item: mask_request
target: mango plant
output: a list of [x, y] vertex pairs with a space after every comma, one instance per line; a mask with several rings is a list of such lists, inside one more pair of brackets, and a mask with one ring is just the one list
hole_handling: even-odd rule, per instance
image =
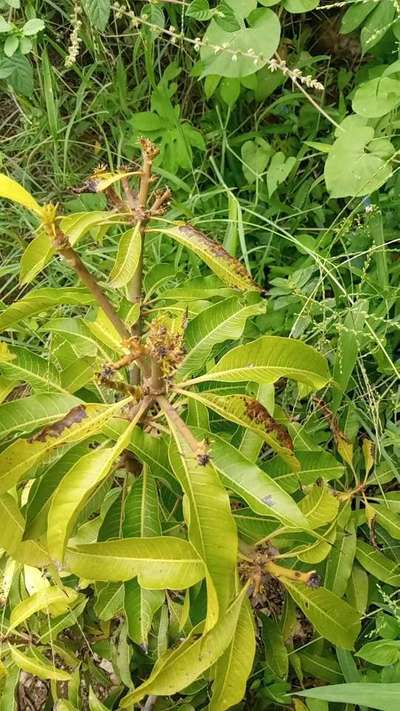
[[[309, 642], [324, 638], [315, 655], [292, 654], [297, 676], [332, 657], [332, 644], [349, 653], [354, 647], [366, 606], [365, 569], [388, 586], [400, 584], [395, 562], [376, 549], [373, 536], [375, 520], [396, 538], [400, 536], [398, 517], [377, 494], [371, 441], [363, 441], [364, 460], [353, 461], [352, 446], [320, 393], [310, 401], [310, 395], [333, 384], [325, 354], [300, 341], [261, 333], [256, 324], [268, 305], [263, 291], [239, 261], [196, 227], [169, 219], [170, 189], [154, 190], [153, 162], [159, 151], [148, 139], [141, 139], [142, 164], [112, 172], [101, 166], [80, 190], [105, 194], [109, 209], [63, 215], [58, 205], [42, 204], [13, 179], [0, 175], [0, 196], [28, 209], [38, 226], [22, 258], [20, 280], [25, 290], [20, 299], [2, 308], [0, 326], [5, 335], [0, 349], [0, 425], [3, 441], [0, 457], [0, 494], [4, 613], [1, 618], [3, 697], [13, 709], [20, 672], [44, 681], [56, 709], [133, 708], [147, 697], [144, 708], [172, 708], [170, 697], [186, 700], [187, 707], [223, 711], [242, 701], [259, 639], [273, 650], [268, 662], [277, 679], [285, 683], [295, 627], [308, 618]], [[213, 274], [181, 277], [170, 262], [153, 262], [160, 240], [172, 240], [188, 253], [192, 270], [202, 261]], [[72, 282], [26, 291], [26, 286], [56, 257], [71, 270]], [[95, 268], [86, 237], [101, 239], [111, 233], [117, 248], [109, 273]], [[295, 404], [305, 399], [311, 403], [313, 424], [296, 416]], [[271, 698], [290, 704], [287, 685]], [[330, 433], [333, 446], [328, 451], [327, 438], [317, 438], [322, 426]], [[373, 500], [365, 494], [372, 481]]]

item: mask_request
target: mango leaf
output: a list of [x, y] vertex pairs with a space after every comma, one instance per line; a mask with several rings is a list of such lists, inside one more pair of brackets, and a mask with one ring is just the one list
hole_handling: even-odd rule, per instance
[[239, 30], [231, 32], [223, 30], [216, 21], [212, 20], [203, 39], [204, 43], [201, 49], [202, 71], [202, 76], [213, 75], [218, 75], [231, 78], [248, 76], [262, 68], [278, 48], [280, 37], [280, 23], [277, 15], [272, 10], [259, 8], [250, 13], [247, 18], [248, 28], [244, 24]]
[[248, 600], [244, 600], [239, 616], [233, 638], [228, 648], [218, 660], [214, 668], [214, 679], [211, 700], [209, 706], [209, 711], [223, 711], [239, 703], [245, 695], [246, 683], [251, 671], [256, 649], [255, 631], [252, 613]]
[[299, 502], [299, 508], [307, 519], [310, 529], [316, 529], [331, 522], [337, 515], [339, 507], [339, 501], [327, 487], [327, 486], [315, 484], [307, 495]]
[[361, 627], [360, 614], [346, 602], [342, 600], [335, 594], [323, 588], [311, 588], [303, 584], [294, 583], [286, 578], [281, 578], [282, 582], [293, 599], [320, 634], [332, 643], [344, 649], [353, 649], [355, 640], [360, 632]]
[[244, 345], [237, 346], [224, 355], [215, 366], [204, 375], [191, 380], [196, 383], [210, 380], [228, 382], [245, 382], [250, 381], [261, 384], [273, 383], [282, 377], [292, 379], [316, 389], [324, 387], [330, 379], [328, 367], [325, 357], [313, 348], [300, 341], [287, 338], [271, 336], [264, 336], [254, 341]]
[[9, 647], [13, 661], [20, 669], [33, 675], [45, 680], [68, 681], [72, 678], [70, 674], [48, 663], [48, 660], [38, 652], [32, 648], [28, 654], [23, 653], [18, 649], [10, 645]]
[[[156, 484], [147, 465], [144, 465], [142, 476], [135, 480], [133, 487], [125, 502], [123, 532], [124, 536], [131, 537], [144, 537], [161, 536], [161, 528]], [[137, 644], [147, 646], [148, 637], [154, 614], [162, 605], [165, 596], [160, 590], [146, 590], [139, 585], [136, 579], [125, 582], [125, 609], [127, 620], [129, 637]]]
[[193, 585], [205, 576], [204, 566], [191, 544], [182, 539], [165, 536], [166, 537], [136, 538], [111, 540], [104, 543], [83, 544], [72, 548], [67, 548], [65, 559], [65, 567], [73, 573], [86, 579], [113, 582], [129, 580], [137, 576], [139, 584], [148, 589], [162, 590], [166, 588], [179, 589], [184, 589]]
[[108, 420], [114, 416], [126, 405], [131, 401], [131, 397], [112, 405], [94, 404], [82, 404], [71, 410], [63, 419], [48, 426], [28, 439], [17, 439], [0, 453], [0, 494], [10, 489], [40, 461], [46, 457], [52, 450], [64, 444], [78, 442], [99, 432]]
[[0, 437], [4, 438], [15, 432], [29, 432], [38, 427], [41, 427], [63, 417], [75, 406], [79, 404], [79, 400], [71, 395], [42, 393], [17, 400], [10, 401], [0, 405]]
[[395, 587], [400, 586], [400, 568], [399, 563], [387, 557], [382, 553], [361, 540], [357, 541], [356, 557], [358, 561], [365, 569], [369, 573], [381, 581]]
[[0, 353], [0, 372], [6, 377], [10, 379], [15, 379], [30, 384], [35, 391], [42, 392], [48, 392], [54, 390], [67, 394], [60, 382], [60, 375], [54, 366], [46, 358], [42, 358], [26, 348], [15, 346], [8, 349], [8, 353], [12, 356], [10, 360], [4, 361]]
[[8, 555], [14, 557], [20, 543], [21, 543], [24, 529], [24, 520], [22, 515], [14, 498], [9, 494], [3, 494], [0, 498], [0, 513], [2, 524], [0, 531], [0, 547], [6, 551]]
[[90, 452], [80, 459], [62, 479], [53, 497], [49, 511], [47, 537], [49, 552], [53, 560], [62, 562], [65, 548], [79, 513], [95, 490], [99, 487], [109, 474], [113, 464], [129, 443], [132, 432], [143, 411], [139, 410], [136, 416], [129, 424], [114, 446], [103, 449], [99, 448]]
[[94, 692], [91, 686], [89, 688], [89, 711], [108, 711], [107, 707], [99, 701]]
[[264, 313], [266, 308], [266, 303], [258, 299], [256, 302], [242, 301], [236, 297], [212, 305], [190, 321], [185, 333], [185, 343], [188, 353], [179, 367], [175, 377], [179, 381], [189, 374], [200, 370], [204, 365], [214, 346], [227, 340], [241, 338], [247, 319], [252, 316]]
[[190, 398], [197, 400], [216, 412], [223, 417], [253, 431], [261, 436], [266, 443], [280, 456], [291, 465], [293, 471], [298, 470], [299, 465], [293, 453], [291, 440], [286, 430], [270, 416], [265, 408], [256, 400], [246, 395], [240, 395], [220, 396], [208, 391], [199, 393], [188, 391], [182, 391]]
[[386, 505], [382, 504], [373, 505], [369, 504], [370, 509], [375, 513], [376, 520], [390, 535], [393, 539], [400, 540], [400, 516], [390, 510], [390, 508]]
[[[244, 292], [255, 291], [261, 292], [262, 290], [252, 279], [243, 265], [234, 257], [227, 252], [222, 245], [212, 239], [189, 224], [184, 224], [174, 227], [157, 228], [156, 232], [165, 234], [192, 251], [205, 262], [214, 273], [226, 284], [239, 290]], [[149, 233], [153, 232], [150, 228]]]
[[214, 664], [223, 654], [234, 637], [241, 609], [246, 600], [246, 589], [244, 588], [215, 626], [208, 632], [196, 638], [195, 634], [190, 636], [174, 650], [169, 651], [156, 663], [150, 676], [146, 681], [119, 702], [122, 709], [140, 701], [144, 695], [169, 696], [185, 688]]
[[400, 696], [400, 683], [370, 683], [356, 682], [309, 689], [302, 691], [296, 691], [296, 695], [341, 704], [353, 704], [383, 711], [391, 711], [395, 708]]
[[26, 296], [10, 305], [1, 312], [0, 317], [0, 331], [10, 328], [26, 318], [45, 311], [59, 305], [76, 305], [80, 306], [85, 305], [92, 304], [94, 300], [93, 296], [84, 288], [66, 287], [64, 288], [42, 288], [33, 290]]
[[345, 529], [339, 531], [327, 562], [324, 582], [326, 587], [341, 598], [345, 593], [352, 570], [355, 556], [357, 541], [356, 533], [354, 524], [350, 522]]
[[295, 473], [290, 471], [290, 467], [280, 460], [276, 458], [268, 463], [268, 471], [279, 485], [286, 491], [292, 493], [299, 489], [300, 485], [305, 486], [313, 484], [319, 479], [327, 481], [338, 479], [342, 477], [345, 471], [344, 465], [337, 461], [333, 455], [327, 452], [321, 450], [313, 451], [302, 451], [296, 449], [296, 437], [294, 437], [295, 451], [296, 457], [300, 463], [300, 467], [299, 471]]
[[105, 583], [97, 594], [94, 610], [98, 618], [103, 621], [111, 620], [116, 614], [122, 611], [124, 607], [125, 594], [124, 583]]
[[20, 261], [20, 272], [19, 279], [21, 285], [29, 284], [47, 264], [55, 253], [50, 237], [44, 229], [41, 229], [32, 241], [26, 247]]
[[136, 226], [128, 230], [119, 238], [118, 251], [109, 279], [109, 285], [114, 288], [119, 288], [124, 286], [131, 280], [137, 269], [141, 255], [141, 240], [139, 226], [139, 222]]
[[235, 590], [237, 546], [237, 532], [230, 508], [229, 496], [220, 481], [217, 473], [211, 464], [198, 464], [194, 455], [171, 420], [170, 425], [176, 445], [172, 440], [169, 453], [171, 465], [185, 495], [185, 518], [188, 528], [189, 539], [204, 563], [206, 576], [208, 598], [206, 631], [215, 625], [232, 600]]
[[55, 614], [61, 614], [70, 608], [77, 599], [79, 593], [69, 588], [60, 588], [54, 587], [44, 588], [18, 603], [11, 611], [10, 620], [10, 630], [14, 629], [28, 619], [34, 614], [43, 610], [47, 613], [55, 610]]
[[29, 192], [13, 179], [3, 174], [0, 174], [0, 198], [4, 198], [16, 203], [20, 204], [41, 218], [43, 209], [37, 202]]
[[[254, 512], [266, 516], [271, 516], [278, 519], [286, 526], [308, 529], [309, 525], [306, 518], [292, 498], [267, 473], [245, 457], [238, 449], [221, 437], [213, 433], [211, 444], [211, 455], [213, 464], [221, 476], [225, 486], [243, 498]], [[204, 430], [196, 430], [201, 436], [205, 436]]]

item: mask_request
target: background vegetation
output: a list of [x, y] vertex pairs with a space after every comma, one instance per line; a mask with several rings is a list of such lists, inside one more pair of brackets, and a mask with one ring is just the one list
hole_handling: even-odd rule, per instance
[[[131, 171], [140, 159], [139, 138], [150, 138], [160, 149], [153, 171], [174, 195], [166, 219], [189, 222], [210, 235], [242, 262], [265, 292], [267, 309], [250, 317], [238, 340], [243, 344], [265, 334], [299, 339], [327, 357], [334, 383], [315, 394], [281, 378], [272, 386], [247, 386], [270, 411], [284, 412], [301, 449], [317, 455], [300, 470], [299, 480], [277, 460], [219, 415], [211, 414], [211, 432], [245, 451], [299, 503], [303, 497], [315, 497], [323, 514], [318, 524], [319, 548], [305, 536], [284, 532], [277, 547], [288, 555], [282, 562], [303, 572], [316, 569], [325, 587], [358, 612], [362, 623], [355, 643], [327, 631], [305, 603], [286, 595], [274, 577], [251, 599], [256, 613], [257, 651], [244, 698], [235, 708], [319, 710], [359, 707], [391, 710], [400, 691], [399, 545], [398, 433], [399, 265], [398, 252], [399, 192], [400, 10], [395, 0], [320, 3], [316, 0], [131, 1], [111, 4], [109, 0], [51, 1], [2, 0], [0, 22], [1, 170], [26, 187], [41, 202], [60, 203], [65, 214], [100, 211], [108, 206], [103, 192], [90, 192], [86, 181], [99, 164]], [[70, 684], [49, 683], [9, 654], [9, 615], [24, 599], [43, 588], [35, 568], [13, 561], [3, 544], [3, 671], [0, 709], [52, 709], [91, 708], [117, 708], [122, 694], [148, 677], [155, 659], [202, 617], [196, 606], [188, 623], [185, 597], [170, 597], [156, 608], [144, 640], [127, 628], [123, 588], [115, 583], [90, 585], [75, 603], [73, 620], [64, 611], [53, 636], [44, 636], [51, 617], [39, 612], [21, 628], [15, 647], [24, 653], [36, 636], [52, 651], [52, 664], [59, 667], [62, 648], [68, 651], [61, 664], [71, 672], [71, 656], [84, 639], [88, 650]], [[5, 203], [1, 212], [0, 275], [4, 343], [50, 359], [64, 352], [57, 366], [85, 365], [91, 378], [95, 369], [93, 352], [80, 333], [66, 330], [81, 314], [79, 294], [67, 303], [61, 299], [50, 312], [34, 310], [9, 326], [10, 307], [34, 288], [75, 288], [78, 282], [63, 260], [56, 257], [43, 272], [43, 244], [34, 237], [37, 223], [25, 209]], [[171, 299], [189, 308], [191, 318], [229, 295], [193, 254], [174, 242], [157, 236], [146, 242], [144, 284], [162, 311], [170, 311]], [[106, 285], [115, 259], [119, 231], [88, 228], [81, 254], [98, 280]], [[232, 502], [240, 537], [250, 546], [269, 540], [276, 528], [235, 491]], [[207, 709], [211, 676], [209, 670], [188, 688], [150, 701], [155, 709]], [[7, 448], [10, 440], [10, 404], [35, 394], [35, 384], [25, 378], [16, 385], [4, 366], [1, 372], [0, 428]], [[102, 540], [107, 540], [107, 513], [125, 480], [118, 478], [103, 509], [104, 490], [80, 516], [75, 534], [82, 543], [92, 519], [104, 524]], [[157, 484], [162, 531], [171, 533], [184, 520], [180, 505], [165, 482]], [[55, 491], [34, 496], [22, 487], [11, 491], [29, 524]], [[113, 352], [103, 324], [91, 313], [96, 341]], [[213, 343], [211, 360], [222, 355], [237, 335]], [[16, 420], [15, 433], [31, 431], [38, 413], [30, 421]], [[200, 423], [189, 407], [188, 424]], [[303, 690], [331, 686], [303, 697]], [[318, 497], [330, 494], [326, 510]]]

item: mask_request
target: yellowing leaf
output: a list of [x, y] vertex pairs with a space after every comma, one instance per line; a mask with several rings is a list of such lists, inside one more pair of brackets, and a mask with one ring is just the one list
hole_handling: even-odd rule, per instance
[[293, 339], [274, 336], [265, 336], [244, 345], [240, 345], [227, 352], [206, 374], [195, 379], [191, 382], [202, 382], [207, 380], [229, 382], [245, 382], [250, 381], [261, 384], [275, 383], [281, 377], [292, 379], [316, 389], [323, 387], [328, 383], [330, 376], [326, 358], [312, 347]]
[[114, 446], [91, 451], [79, 460], [62, 479], [53, 497], [48, 516], [48, 525], [47, 534], [48, 548], [50, 555], [55, 561], [62, 562], [66, 544], [80, 511], [98, 486], [103, 482], [110, 472], [113, 463], [129, 444], [132, 432], [143, 411], [139, 410], [136, 416], [129, 424]]
[[45, 680], [68, 681], [72, 678], [70, 674], [48, 663], [47, 659], [41, 655], [35, 650], [30, 650], [29, 654], [25, 654], [15, 647], [10, 645], [10, 650], [13, 661], [20, 669], [33, 675]]
[[198, 230], [189, 224], [183, 224], [179, 226], [167, 228], [158, 228], [154, 231], [161, 232], [172, 238], [192, 251], [203, 260], [216, 275], [227, 285], [246, 292], [251, 291], [263, 291], [254, 281], [243, 265], [226, 251], [223, 246]]
[[22, 205], [40, 217], [42, 216], [43, 209], [37, 202], [30, 193], [17, 182], [11, 178], [3, 174], [0, 174], [0, 198], [5, 198]]
[[300, 583], [295, 583], [286, 578], [280, 579], [296, 603], [321, 635], [334, 644], [344, 649], [353, 649], [355, 640], [359, 633], [361, 627], [360, 614], [346, 602], [342, 600], [335, 594], [323, 588], [312, 588]]
[[255, 630], [252, 611], [248, 601], [244, 600], [239, 616], [235, 632], [232, 641], [224, 653], [218, 660], [214, 668], [214, 680], [212, 690], [212, 696], [209, 707], [209, 711], [224, 711], [239, 703], [245, 695], [247, 680], [251, 671], [256, 649]]
[[164, 537], [138, 538], [131, 538], [112, 540], [102, 543], [86, 544], [67, 549], [65, 559], [65, 567], [73, 573], [86, 579], [113, 582], [129, 580], [137, 576], [139, 584], [148, 589], [184, 589], [193, 585], [204, 577], [204, 566], [194, 549], [187, 541], [177, 538], [166, 536]]
[[291, 439], [285, 428], [275, 421], [258, 401], [246, 395], [235, 395], [221, 396], [207, 391], [199, 393], [191, 391], [182, 391], [188, 397], [197, 400], [213, 410], [223, 417], [255, 432], [281, 457], [292, 466], [292, 471], [297, 471], [300, 466], [293, 452]]
[[112, 405], [94, 404], [81, 405], [73, 409], [60, 421], [48, 426], [28, 439], [17, 439], [0, 453], [0, 494], [10, 489], [36, 464], [45, 457], [53, 449], [69, 442], [78, 442], [96, 433], [132, 399], [128, 398]]
[[48, 587], [41, 590], [17, 604], [12, 610], [10, 618], [10, 630], [14, 629], [21, 624], [35, 613], [43, 610], [47, 613], [58, 615], [61, 614], [71, 607], [78, 597], [78, 593], [69, 588]]
[[109, 285], [114, 288], [119, 288], [124, 286], [131, 280], [137, 269], [141, 255], [141, 239], [139, 226], [139, 222], [137, 226], [126, 231], [119, 239], [118, 252], [109, 279]]
[[177, 445], [171, 442], [170, 453], [171, 465], [185, 495], [185, 519], [187, 523], [189, 539], [203, 561], [205, 566], [208, 598], [206, 631], [215, 625], [220, 616], [224, 614], [234, 595], [236, 582], [237, 536], [236, 528], [230, 509], [229, 496], [220, 481], [217, 473], [211, 464], [204, 465], [197, 463], [195, 456], [171, 421], [170, 425]]
[[136, 689], [123, 698], [120, 702], [121, 708], [125, 708], [137, 703], [146, 695], [169, 696], [185, 688], [194, 681], [217, 661], [227, 648], [234, 636], [242, 606], [246, 600], [246, 588], [239, 595], [214, 627], [206, 634], [199, 637], [191, 636], [175, 649], [166, 653], [155, 666], [149, 678]]
[[307, 495], [299, 502], [299, 507], [309, 522], [310, 528], [315, 529], [327, 524], [331, 522], [337, 515], [339, 507], [339, 502], [338, 498], [334, 496], [327, 486], [322, 486], [315, 484]]

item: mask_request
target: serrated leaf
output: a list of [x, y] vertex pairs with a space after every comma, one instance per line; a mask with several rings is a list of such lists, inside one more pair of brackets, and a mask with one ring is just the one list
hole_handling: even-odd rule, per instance
[[156, 231], [167, 235], [192, 251], [205, 262], [214, 273], [227, 285], [246, 292], [253, 291], [263, 291], [252, 279], [243, 265], [234, 257], [227, 252], [222, 245], [212, 239], [189, 224], [185, 224], [180, 226], [169, 228], [157, 228]]
[[323, 588], [311, 588], [303, 584], [294, 583], [286, 578], [282, 578], [281, 580], [296, 603], [321, 635], [334, 644], [345, 649], [353, 649], [355, 640], [359, 633], [361, 625], [359, 612], [332, 592]]
[[184, 589], [193, 585], [204, 577], [204, 566], [191, 544], [182, 539], [166, 536], [164, 537], [119, 539], [101, 543], [85, 544], [67, 549], [65, 567], [75, 574], [87, 579], [111, 582], [123, 581], [138, 577], [139, 584], [148, 589]]
[[40, 217], [42, 216], [43, 209], [30, 193], [15, 180], [3, 174], [0, 174], [0, 198], [4, 198], [20, 204], [28, 209], [32, 212]]
[[119, 288], [125, 286], [131, 279], [135, 273], [139, 263], [141, 252], [141, 242], [139, 224], [137, 226], [128, 230], [119, 238], [118, 251], [109, 279], [109, 285], [114, 288]]

